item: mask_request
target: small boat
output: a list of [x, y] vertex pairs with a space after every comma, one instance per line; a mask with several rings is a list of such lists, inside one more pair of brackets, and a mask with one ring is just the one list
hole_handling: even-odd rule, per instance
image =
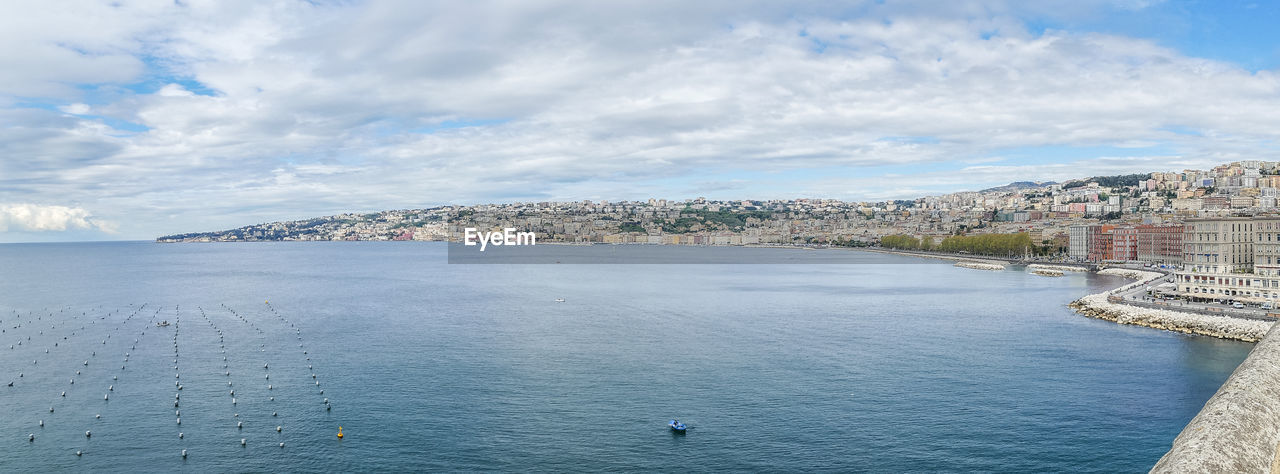
[[563, 298], [556, 298], [554, 302], [561, 303], [565, 302], [565, 299]]
[[158, 327], [167, 327], [171, 324], [166, 320], [155, 324]]
[[671, 430], [675, 433], [682, 434], [686, 433], [687, 428], [685, 424], [674, 419], [670, 420], [668, 425]]

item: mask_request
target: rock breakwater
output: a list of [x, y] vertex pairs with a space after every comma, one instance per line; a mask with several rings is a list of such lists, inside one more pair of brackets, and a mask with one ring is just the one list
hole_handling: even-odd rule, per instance
[[1000, 263], [969, 261], [961, 261], [954, 264], [954, 266], [959, 267], [982, 270], [997, 271], [1005, 270], [1006, 266]]
[[1126, 269], [1105, 269], [1097, 273], [1137, 279], [1139, 281], [1102, 293], [1088, 295], [1067, 305], [1087, 317], [1126, 324], [1248, 342], [1257, 342], [1267, 334], [1274, 322], [1160, 309], [1145, 308], [1114, 302], [1109, 299], [1113, 295], [1130, 290], [1162, 276], [1160, 273]]

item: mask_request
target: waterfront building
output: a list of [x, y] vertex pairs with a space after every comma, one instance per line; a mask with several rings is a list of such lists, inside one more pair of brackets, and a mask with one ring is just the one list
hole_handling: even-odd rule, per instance
[[1089, 253], [1088, 248], [1088, 238], [1091, 227], [1097, 227], [1097, 225], [1073, 225], [1069, 227], [1068, 242], [1068, 255], [1072, 260], [1082, 261], [1087, 259]]
[[1206, 273], [1223, 274], [1252, 272], [1253, 263], [1254, 221], [1249, 218], [1205, 218], [1201, 219], [1190, 219], [1185, 222], [1183, 258], [1187, 271], [1194, 273]]
[[[1184, 270], [1176, 274], [1177, 289], [1183, 296], [1193, 299], [1229, 299], [1250, 302], [1275, 301], [1280, 298], [1280, 245], [1280, 218], [1206, 218], [1186, 220], [1184, 234]], [[1263, 262], [1261, 266], [1255, 266], [1258, 261]]]
[[1112, 249], [1106, 260], [1126, 262], [1138, 260], [1138, 254], [1139, 232], [1137, 228], [1133, 227], [1123, 227], [1121, 228], [1115, 228], [1112, 232]]
[[1114, 225], [1099, 225], [1090, 227], [1087, 238], [1088, 242], [1088, 253], [1087, 260], [1095, 262], [1100, 262], [1113, 259], [1114, 251]]
[[1160, 225], [1144, 224], [1136, 227], [1137, 233], [1137, 261], [1162, 265], [1181, 265], [1183, 261], [1183, 255], [1184, 225]]

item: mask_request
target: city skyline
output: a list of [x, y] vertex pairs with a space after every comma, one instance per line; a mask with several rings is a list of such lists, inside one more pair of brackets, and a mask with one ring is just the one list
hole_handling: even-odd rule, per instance
[[857, 2], [835, 6], [824, 3], [568, 3], [226, 2], [14, 3], [0, 6], [0, 53], [12, 65], [0, 78], [0, 241], [121, 240], [343, 213], [485, 203], [683, 198], [891, 200], [976, 190], [1017, 181], [1059, 181], [1095, 176], [1202, 169], [1242, 160], [1275, 161], [1280, 54], [1270, 28], [1280, 9], [1270, 4], [1204, 5], [1193, 1], [1018, 2]]

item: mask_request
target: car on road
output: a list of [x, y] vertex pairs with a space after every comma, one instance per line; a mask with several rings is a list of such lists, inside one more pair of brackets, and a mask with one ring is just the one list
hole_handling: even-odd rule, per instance
[[1233, 304], [1232, 302], [1232, 307], [1238, 309], [1242, 309], [1246, 306], [1240, 302], [1234, 302]]

